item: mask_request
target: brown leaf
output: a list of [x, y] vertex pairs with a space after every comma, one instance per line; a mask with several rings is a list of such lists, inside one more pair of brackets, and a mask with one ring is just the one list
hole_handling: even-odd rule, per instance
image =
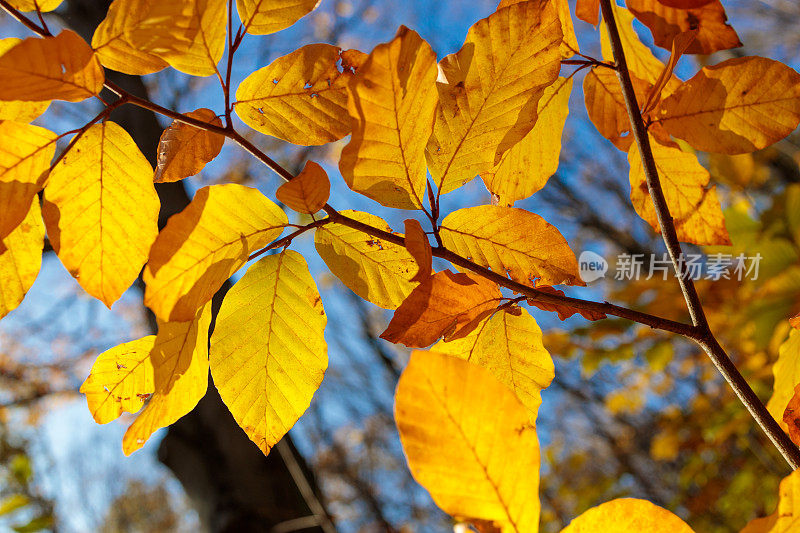
[[431, 276], [432, 264], [432, 250], [427, 236], [418, 221], [414, 219], [408, 219], [404, 221], [405, 227], [405, 246], [407, 250], [415, 260], [418, 266], [418, 271], [410, 281], [415, 281], [422, 282]]
[[[566, 303], [562, 304], [557, 304], [547, 303], [539, 301], [534, 298], [528, 298], [527, 303], [542, 310], [557, 313], [560, 320], [565, 320], [575, 314], [578, 313], [586, 319], [592, 321], [600, 320], [608, 317], [605, 313], [589, 310], [575, 308]], [[536, 289], [543, 293], [554, 294], [564, 296], [564, 292], [549, 286], [541, 286]]]
[[800, 445], [800, 383], [794, 389], [794, 393], [785, 410], [783, 416], [783, 421], [788, 427], [788, 433], [791, 439], [795, 444]]
[[[224, 136], [175, 120], [162, 134], [158, 146], [158, 162], [154, 177], [155, 183], [174, 182], [198, 174], [206, 164], [215, 158], [220, 152], [224, 143]], [[211, 109], [201, 108], [186, 114], [188, 116], [216, 126], [222, 127], [222, 122]]]
[[492, 313], [501, 301], [502, 296], [496, 284], [470, 273], [456, 273], [446, 270], [433, 275], [418, 285], [398, 308], [385, 331], [381, 334], [381, 338], [394, 343], [401, 343], [409, 347], [426, 347], [442, 337], [446, 340], [456, 339], [464, 337], [477, 327], [480, 321]]
[[307, 161], [305, 167], [298, 176], [278, 188], [276, 192], [277, 199], [296, 211], [301, 213], [312, 214], [317, 212], [327, 203], [330, 193], [330, 182], [326, 172], [320, 165], [312, 161]]
[[672, 77], [673, 71], [679, 59], [690, 45], [695, 41], [697, 34], [697, 30], [690, 30], [680, 34], [673, 40], [672, 44], [671, 55], [661, 74], [649, 91], [648, 91], [645, 103], [642, 107], [642, 114], [646, 114], [653, 109], [660, 99], [661, 93]]
[[595, 26], [599, 23], [599, 0], [577, 0], [576, 5], [576, 16], [580, 19]]

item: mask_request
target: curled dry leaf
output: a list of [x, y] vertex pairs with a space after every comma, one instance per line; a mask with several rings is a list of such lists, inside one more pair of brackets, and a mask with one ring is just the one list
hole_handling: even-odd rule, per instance
[[[209, 161], [213, 160], [220, 152], [226, 139], [222, 135], [175, 120], [161, 135], [158, 147], [158, 159], [154, 179], [156, 183], [179, 181], [184, 178], [198, 174]], [[201, 108], [186, 115], [216, 126], [222, 127], [222, 122], [211, 109]]]
[[464, 337], [477, 327], [481, 321], [492, 313], [502, 301], [502, 295], [496, 284], [471, 273], [456, 273], [446, 270], [432, 275], [417, 286], [398, 308], [386, 329], [380, 337], [390, 342], [403, 344], [409, 347], [427, 347], [443, 336], [446, 340]]
[[327, 173], [320, 165], [312, 161], [307, 161], [301, 173], [290, 181], [283, 184], [277, 189], [276, 194], [277, 199], [299, 213], [312, 214], [318, 212], [327, 203], [330, 192], [330, 183]]
[[430, 277], [432, 269], [432, 251], [429, 240], [418, 221], [414, 219], [408, 219], [404, 221], [405, 229], [405, 247], [415, 260], [419, 269], [411, 281], [421, 282]]
[[[528, 298], [527, 303], [545, 311], [556, 312], [560, 320], [565, 320], [577, 313], [586, 319], [592, 321], [600, 320], [606, 318], [606, 314], [598, 311], [582, 309], [573, 307], [566, 303], [560, 304], [545, 303], [533, 298]], [[564, 296], [564, 292], [553, 287], [549, 286], [538, 286], [537, 290], [544, 293], [553, 294]]]

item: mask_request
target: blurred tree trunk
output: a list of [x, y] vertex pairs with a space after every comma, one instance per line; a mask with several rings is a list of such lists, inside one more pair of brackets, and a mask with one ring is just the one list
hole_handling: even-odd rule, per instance
[[[170, 427], [159, 448], [159, 458], [179, 479], [198, 512], [204, 529], [211, 532], [253, 532], [270, 531], [276, 524], [313, 515], [277, 447], [266, 458], [238, 426], [221, 400], [210, 380], [208, 392], [195, 409]], [[111, 117], [130, 133], [151, 164], [155, 164], [157, 146], [162, 129], [153, 113], [131, 106], [122, 106]], [[63, 14], [66, 24], [90, 40], [93, 30], [105, 15], [110, 0], [68, 0]], [[161, 202], [159, 226], [163, 227], [169, 217], [183, 209], [190, 202], [182, 182], [156, 185]], [[110, 79], [132, 93], [146, 98], [147, 91], [140, 77], [110, 73]], [[306, 480], [310, 480], [312, 493], [319, 493], [307, 468], [287, 435], [281, 452], [293, 454]], [[305, 525], [304, 531], [322, 530]]]

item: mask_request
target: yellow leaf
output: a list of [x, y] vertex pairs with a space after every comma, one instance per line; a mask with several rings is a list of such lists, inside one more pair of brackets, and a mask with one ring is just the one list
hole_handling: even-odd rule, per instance
[[37, 277], [40, 268], [45, 230], [42, 222], [38, 198], [34, 197], [30, 202], [27, 216], [21, 224], [0, 242], [0, 318], [5, 316], [19, 305]]
[[485, 368], [499, 381], [515, 394], [528, 411], [531, 421], [535, 421], [541, 401], [541, 391], [550, 385], [554, 377], [554, 362], [542, 342], [542, 332], [534, 318], [525, 309], [518, 309], [522, 312], [517, 315], [507, 312], [499, 312], [483, 323], [469, 335], [461, 339], [446, 342], [441, 341], [432, 347], [432, 351], [454, 356]]
[[800, 330], [792, 328], [786, 341], [780, 346], [778, 358], [773, 367], [774, 382], [772, 395], [767, 404], [767, 408], [772, 415], [781, 425], [788, 432], [788, 427], [783, 419], [783, 415], [788, 404], [793, 396], [795, 386], [800, 384]]
[[[175, 121], [162, 133], [158, 148], [158, 161], [154, 177], [156, 183], [179, 181], [184, 178], [198, 174], [208, 162], [212, 161], [221, 151], [225, 139], [222, 135], [195, 127], [179, 121]], [[222, 122], [211, 109], [201, 108], [186, 114], [188, 116], [216, 126], [222, 127]]]
[[713, 0], [705, 5], [694, 9], [678, 9], [666, 6], [659, 0], [627, 0], [626, 5], [636, 18], [651, 30], [655, 44], [661, 48], [671, 49], [673, 40], [678, 34], [694, 29], [698, 29], [698, 34], [695, 40], [688, 46], [686, 53], [708, 55], [721, 50], [742, 46], [734, 29], [726, 23], [727, 17], [720, 0]]
[[[663, 63], [655, 57], [649, 47], [642, 43], [633, 27], [634, 16], [626, 9], [617, 6], [616, 2], [611, 2], [612, 7], [629, 70], [639, 78], [652, 84], [657, 80], [664, 67]], [[602, 20], [600, 27], [601, 52], [604, 60], [614, 63], [614, 58], [609, 39], [605, 20]]]
[[779, 499], [777, 508], [773, 514], [767, 517], [755, 519], [748, 523], [741, 533], [794, 533], [800, 524], [800, 471], [795, 471], [780, 481], [779, 490]]
[[404, 209], [419, 209], [423, 204], [426, 182], [425, 147], [432, 131], [435, 110], [438, 98], [435, 83], [437, 75], [436, 56], [430, 46], [414, 31], [402, 25], [393, 41], [376, 46], [348, 84], [349, 94], [348, 108], [353, 132], [350, 142], [342, 151], [339, 167], [342, 175], [350, 188], [386, 206]]
[[414, 351], [399, 381], [395, 397], [395, 419], [399, 430], [401, 442], [414, 478], [427, 489], [438, 506], [458, 520], [478, 520], [491, 522], [504, 533], [512, 532], [527, 533], [538, 531], [540, 506], [538, 493], [540, 460], [538, 438], [527, 411], [514, 394], [492, 376], [487, 370], [454, 357], [432, 352]]
[[246, 124], [260, 132], [299, 145], [320, 145], [340, 139], [350, 133], [350, 118], [347, 111], [347, 83], [352, 74], [347, 70], [341, 72], [336, 64], [340, 59], [340, 48], [327, 44], [310, 44], [277, 59], [267, 66], [249, 75], [239, 86], [236, 93], [236, 113]]
[[561, 533], [605, 533], [611, 531], [615, 533], [693, 533], [692, 529], [681, 519], [673, 513], [646, 500], [631, 498], [618, 498], [589, 509], [572, 521]]
[[237, 422], [265, 455], [287, 433], [308, 407], [314, 394], [321, 384], [328, 362], [324, 331], [327, 320], [318, 291], [302, 256], [296, 252], [288, 250], [280, 254], [265, 257], [252, 266], [226, 295], [222, 303], [211, 340], [211, 373], [221, 397]]
[[[410, 281], [417, 269], [416, 262], [404, 247], [376, 238], [357, 230], [338, 224], [328, 224], [317, 229], [315, 235], [315, 248], [333, 274], [355, 293], [362, 298], [384, 309], [396, 309], [410, 293], [414, 285]], [[341, 211], [341, 214], [388, 232], [393, 232], [386, 222], [372, 214], [354, 211]]]
[[313, 214], [320, 210], [326, 204], [330, 194], [330, 182], [326, 172], [320, 165], [312, 161], [307, 161], [301, 173], [290, 181], [281, 185], [276, 192], [277, 199], [292, 209], [300, 213]]
[[567, 242], [556, 228], [537, 215], [522, 209], [496, 206], [479, 206], [457, 210], [447, 216], [441, 223], [440, 234], [445, 246], [452, 251], [496, 272], [508, 275], [511, 279], [530, 286], [534, 281], [542, 285], [556, 285], [561, 284], [584, 285], [579, 276], [577, 261]]
[[275, 33], [290, 26], [317, 7], [321, 0], [236, 0], [237, 9], [245, 29], [248, 33], [262, 35]]
[[[651, 146], [662, 189], [680, 241], [702, 245], [731, 245], [715, 186], [708, 187], [710, 174], [697, 160], [695, 155], [683, 151], [676, 145], [668, 146], [658, 143], [651, 137]], [[650, 197], [641, 159], [637, 145], [633, 143], [628, 154], [630, 169], [631, 201], [637, 213], [656, 231], [660, 231], [654, 205]]]
[[657, 118], [670, 134], [685, 140], [695, 148], [702, 151], [732, 154], [752, 152], [774, 143], [791, 133], [800, 124], [800, 74], [782, 63], [762, 57], [745, 57], [727, 60], [703, 69], [660, 103]]
[[[18, 100], [12, 100], [8, 101], [0, 101], [0, 120], [12, 120], [20, 122], [31, 122], [45, 112], [50, 105], [50, 101], [33, 102], [29, 102]], [[13, 38], [8, 38], [4, 39], [0, 39], [0, 56], [21, 42], [21, 39]]]
[[[620, 150], [627, 151], [633, 141], [630, 122], [621, 88], [615, 71], [602, 67], [598, 67], [587, 73], [584, 79], [584, 96], [586, 108], [590, 119], [602, 136], [609, 140]], [[638, 100], [644, 101], [645, 96], [652, 86], [648, 83], [631, 75], [632, 83]]]
[[100, 354], [95, 361], [88, 376], [80, 388], [80, 392], [85, 394], [90, 413], [98, 424], [105, 424], [118, 418], [124, 412], [137, 413], [154, 391], [154, 372], [150, 356], [156, 336], [150, 335], [137, 340], [118, 345]]
[[141, 448], [153, 433], [158, 429], [170, 425], [192, 410], [206, 392], [208, 384], [209, 361], [208, 356], [208, 332], [211, 320], [211, 305], [207, 305], [198, 311], [193, 320], [185, 322], [158, 322], [158, 331], [150, 357], [153, 368], [154, 380], [154, 391], [146, 406], [126, 432], [123, 438], [123, 452], [128, 455]]
[[508, 6], [479, 21], [470, 29], [465, 43], [458, 53], [444, 58], [440, 64], [439, 99], [433, 133], [425, 150], [429, 168], [441, 194], [452, 191], [478, 175], [491, 169], [498, 164], [503, 153], [519, 142], [533, 127], [536, 121], [538, 102], [545, 88], [556, 81], [560, 68], [561, 25], [556, 6], [543, 0], [529, 0]]
[[64, 0], [9, 0], [8, 3], [13, 7], [24, 12], [31, 12], [37, 10], [37, 8], [42, 12], [47, 12], [55, 10]]
[[126, 31], [133, 31], [145, 18], [151, 3], [138, 0], [114, 0], [109, 7], [106, 17], [96, 28], [91, 43], [101, 63], [105, 66], [117, 71], [133, 75], [143, 75], [159, 71], [168, 66], [167, 62], [155, 55], [138, 49], [130, 43], [126, 35]]
[[196, 76], [207, 76], [218, 73], [217, 65], [224, 53], [227, 21], [227, 0], [184, 0], [178, 1], [144, 0], [143, 15], [131, 18], [124, 29], [125, 40], [135, 49], [160, 58], [179, 71]]
[[786, 407], [782, 417], [783, 422], [787, 427], [788, 433], [792, 441], [797, 445], [800, 441], [800, 384], [795, 386], [793, 395]]
[[0, 239], [4, 238], [22, 222], [30, 209], [31, 202], [44, 185], [51, 162], [55, 152], [57, 136], [49, 130], [36, 126], [10, 121], [0, 121]]
[[415, 259], [418, 269], [411, 281], [422, 282], [431, 276], [432, 264], [432, 251], [429, 240], [418, 221], [413, 219], [408, 219], [404, 221], [405, 231], [405, 246], [410, 255]]
[[100, 63], [87, 43], [75, 33], [69, 30], [64, 30], [56, 36], [43, 38], [31, 37], [24, 40], [0, 56], [0, 100], [39, 101], [47, 101], [55, 99], [70, 101], [80, 101], [100, 93], [104, 82], [104, 72]]
[[171, 217], [150, 250], [149, 261], [143, 273], [143, 279], [146, 285], [145, 303], [162, 320], [178, 321], [191, 320], [199, 308], [209, 301], [226, 280], [247, 262], [249, 254], [267, 245], [279, 235], [288, 222], [287, 216], [277, 205], [255, 189], [235, 184], [222, 184], [202, 188], [198, 191], [190, 204], [181, 212]]
[[497, 284], [471, 273], [456, 273], [447, 270], [433, 274], [421, 282], [402, 303], [395, 312], [391, 321], [380, 337], [392, 343], [401, 343], [407, 346], [420, 348], [428, 346], [443, 336], [445, 340], [462, 338], [472, 331], [503, 302], [502, 297]]
[[[572, 16], [569, 11], [569, 3], [565, 0], [553, 0], [558, 10], [558, 17], [561, 21], [561, 29], [564, 39], [561, 43], [561, 58], [573, 57], [578, 50], [578, 39], [575, 35], [575, 28], [572, 23]], [[496, 9], [500, 9], [516, 4], [527, 0], [502, 0]]]
[[68, 270], [89, 294], [101, 300], [110, 307], [137, 278], [158, 232], [157, 225], [160, 203], [152, 182], [152, 168], [128, 133], [116, 123], [108, 121], [91, 126], [67, 154], [53, 169], [45, 188], [43, 215], [52, 247]]
[[501, 161], [496, 167], [480, 175], [498, 205], [511, 206], [515, 201], [527, 198], [542, 188], [550, 177], [557, 171], [561, 149], [561, 139], [564, 126], [569, 111], [568, 104], [572, 86], [572, 79], [559, 78], [557, 82], [545, 89], [544, 93], [538, 104], [538, 117], [535, 126], [519, 143], [503, 154]]

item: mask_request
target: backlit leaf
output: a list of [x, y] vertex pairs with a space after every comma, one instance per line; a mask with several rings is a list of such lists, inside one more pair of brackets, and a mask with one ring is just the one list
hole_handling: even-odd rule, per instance
[[327, 320], [318, 291], [302, 256], [288, 249], [282, 253], [265, 257], [252, 266], [226, 295], [222, 303], [211, 340], [210, 360], [212, 376], [223, 400], [240, 426], [265, 455], [289, 430], [309, 406], [313, 395], [320, 386], [328, 363], [327, 348], [323, 334]]
[[549, 386], [554, 377], [554, 366], [552, 358], [542, 343], [542, 332], [534, 318], [525, 309], [520, 309], [521, 313], [517, 315], [507, 312], [497, 312], [466, 337], [448, 342], [441, 341], [432, 347], [432, 351], [460, 358], [487, 369], [499, 381], [512, 391], [527, 409], [534, 422], [541, 402], [541, 390]]
[[137, 413], [154, 391], [154, 371], [150, 356], [156, 338], [155, 334], [118, 345], [100, 354], [94, 362], [89, 375], [79, 389], [86, 397], [89, 410], [97, 424], [104, 424], [118, 418], [124, 412]]
[[673, 513], [646, 500], [631, 498], [618, 498], [589, 509], [573, 520], [560, 533], [603, 533], [611, 531], [615, 533], [640, 533], [644, 532], [653, 533], [693, 533], [692, 529], [681, 519]]
[[795, 444], [800, 443], [800, 383], [794, 388], [794, 393], [787, 406], [783, 414], [782, 420], [787, 427], [787, 431], [790, 437]]
[[154, 378], [154, 391], [146, 406], [126, 432], [123, 438], [123, 452], [128, 455], [141, 448], [153, 433], [158, 429], [170, 425], [192, 410], [206, 392], [208, 384], [209, 363], [208, 358], [208, 332], [211, 320], [211, 306], [207, 305], [198, 311], [195, 319], [185, 322], [158, 322], [158, 330], [150, 356]]
[[576, 0], [576, 16], [580, 19], [596, 27], [600, 20], [599, 9], [600, 11], [599, 0]]
[[[626, 151], [633, 142], [630, 121], [625, 104], [624, 97], [615, 71], [603, 67], [594, 69], [586, 74], [583, 85], [585, 104], [590, 119], [602, 136], [610, 140], [619, 150]], [[632, 75], [631, 80], [638, 100], [644, 101], [646, 96], [652, 85]]]
[[447, 216], [441, 223], [440, 234], [445, 246], [456, 253], [526, 285], [531, 285], [534, 281], [546, 285], [568, 284], [583, 285], [579, 277], [577, 261], [574, 254], [560, 232], [538, 215], [522, 209], [494, 206], [478, 206], [458, 210]]
[[780, 482], [778, 495], [779, 499], [777, 507], [774, 513], [767, 517], [755, 519], [748, 523], [741, 533], [794, 533], [800, 524], [800, 471], [795, 471]]
[[44, 185], [51, 162], [55, 152], [57, 136], [49, 130], [36, 126], [10, 121], [0, 121], [0, 240], [6, 236], [23, 221], [30, 208], [31, 202]]
[[347, 83], [352, 75], [349, 70], [340, 71], [336, 64], [340, 59], [340, 48], [326, 44], [311, 44], [298, 49], [249, 75], [239, 86], [236, 92], [236, 113], [246, 124], [260, 132], [300, 145], [318, 145], [338, 140], [351, 132], [350, 118], [347, 111]]
[[38, 9], [43, 12], [47, 12], [55, 10], [64, 0], [9, 0], [8, 3], [13, 7], [24, 12], [29, 12], [36, 11]]
[[414, 219], [408, 219], [404, 221], [405, 231], [405, 246], [411, 256], [413, 256], [418, 266], [418, 271], [412, 279], [412, 281], [421, 282], [430, 277], [432, 268], [432, 251], [429, 240], [423, 229], [418, 221]]
[[657, 118], [669, 133], [686, 141], [698, 150], [730, 154], [751, 152], [770, 145], [792, 132], [800, 122], [800, 74], [782, 63], [762, 57], [745, 57], [727, 60], [714, 66], [705, 67], [661, 103]]
[[[0, 120], [12, 120], [20, 122], [31, 122], [47, 110], [50, 104], [50, 101], [28, 102], [20, 100], [7, 100], [5, 101], [0, 101]], [[21, 42], [21, 39], [13, 38], [0, 39], [0, 56]]]
[[277, 32], [290, 26], [317, 7], [321, 0], [237, 0], [236, 3], [238, 12], [247, 33], [263, 35]]
[[474, 274], [468, 273], [456, 273], [446, 270], [434, 274], [421, 282], [402, 303], [395, 312], [391, 321], [380, 337], [392, 343], [401, 343], [409, 347], [423, 348], [430, 345], [443, 336], [445, 340], [461, 338], [468, 334], [502, 302], [502, 296], [496, 284]]
[[774, 418], [779, 421], [784, 429], [788, 431], [788, 427], [783, 420], [783, 415], [794, 394], [794, 389], [800, 382], [800, 330], [792, 328], [786, 341], [780, 346], [778, 360], [773, 364], [774, 386], [773, 393], [767, 404], [767, 408]]
[[66, 156], [53, 168], [45, 189], [43, 215], [52, 247], [68, 270], [89, 294], [101, 300], [110, 307], [137, 278], [158, 232], [157, 222], [160, 203], [152, 182], [152, 168], [131, 137], [122, 127], [110, 121], [91, 126], [78, 140]]
[[[634, 15], [626, 9], [617, 6], [616, 2], [611, 2], [618, 30], [625, 54], [627, 64], [631, 73], [643, 80], [653, 84], [663, 70], [664, 65], [653, 54], [649, 47], [642, 43], [633, 26]], [[614, 58], [605, 21], [601, 21], [600, 36], [602, 56], [604, 60], [614, 63]]]
[[134, 31], [147, 15], [151, 2], [138, 0], [115, 0], [110, 4], [106, 18], [96, 27], [91, 43], [97, 56], [103, 65], [117, 71], [134, 75], [143, 75], [159, 71], [168, 66], [167, 62], [154, 54], [138, 49], [129, 42], [126, 32]]
[[[702, 245], [729, 245], [730, 241], [715, 186], [708, 187], [710, 174], [697, 160], [695, 155], [683, 151], [676, 145], [670, 146], [662, 145], [651, 138], [651, 146], [662, 189], [676, 229], [678, 237], [681, 241]], [[649, 193], [638, 147], [634, 143], [629, 150], [628, 157], [630, 168], [631, 201], [636, 211], [656, 231], [660, 230], [654, 206]]]
[[429, 169], [441, 193], [447, 193], [459, 187], [479, 174], [489, 170], [498, 164], [503, 153], [519, 142], [532, 128], [536, 122], [538, 102], [545, 88], [556, 81], [560, 67], [561, 26], [555, 4], [542, 0], [529, 0], [502, 8], [490, 16], [477, 22], [469, 31], [465, 43], [458, 53], [446, 57], [440, 62], [439, 101], [433, 133], [427, 145], [426, 153]]
[[179, 1], [145, 0], [144, 15], [131, 18], [126, 23], [124, 34], [127, 42], [136, 49], [160, 58], [176, 69], [187, 74], [198, 76], [209, 76], [218, 72], [217, 65], [224, 52], [227, 21], [227, 0], [183, 0]]
[[[370, 302], [385, 309], [396, 309], [410, 293], [414, 285], [410, 280], [417, 271], [417, 266], [413, 258], [404, 247], [380, 239], [343, 225], [329, 224], [317, 229], [315, 235], [315, 248], [333, 274], [357, 295]], [[341, 214], [388, 232], [393, 232], [386, 222], [373, 214], [344, 210]]]
[[37, 101], [47, 101], [55, 99], [70, 101], [80, 101], [98, 94], [102, 90], [104, 81], [104, 72], [95, 54], [86, 42], [75, 33], [69, 30], [64, 30], [56, 36], [43, 38], [33, 37], [25, 39], [0, 56], [0, 100]]
[[[574, 55], [579, 49], [568, 1], [566, 0], [553, 0], [557, 8], [562, 30], [563, 38], [561, 45], [562, 58], [568, 58]], [[502, 0], [498, 6], [497, 10], [528, 0]], [[595, 12], [597, 12], [597, 5], [595, 5]]]
[[538, 439], [529, 413], [515, 395], [483, 368], [457, 358], [433, 352], [414, 351], [399, 381], [395, 397], [395, 417], [404, 451], [414, 478], [427, 489], [438, 506], [458, 520], [477, 520], [489, 522], [495, 531], [527, 533], [538, 531], [540, 506], [538, 493], [540, 461]]
[[[198, 174], [209, 161], [213, 160], [220, 152], [226, 139], [222, 135], [195, 127], [179, 121], [174, 122], [162, 133], [158, 148], [158, 161], [154, 177], [156, 183], [178, 181], [184, 178]], [[222, 122], [211, 109], [201, 108], [186, 115], [222, 128]]]
[[143, 276], [146, 285], [145, 303], [160, 318], [173, 321], [191, 320], [199, 308], [209, 301], [226, 280], [244, 265], [251, 253], [266, 246], [281, 233], [288, 222], [287, 216], [277, 205], [255, 189], [235, 184], [222, 184], [202, 188], [197, 192], [189, 205], [181, 212], [171, 217], [153, 245]]
[[709, 0], [705, 5], [695, 9], [679, 9], [668, 7], [659, 0], [629, 0], [625, 3], [634, 16], [652, 31], [655, 45], [670, 50], [673, 40], [678, 34], [694, 29], [698, 30], [697, 38], [687, 47], [685, 54], [709, 54], [719, 51], [741, 46], [738, 36], [733, 28], [727, 24], [727, 16], [720, 0]]
[[519, 143], [503, 154], [501, 161], [496, 167], [480, 175], [498, 205], [511, 206], [515, 201], [527, 198], [542, 188], [550, 177], [557, 171], [561, 149], [561, 139], [564, 126], [569, 111], [568, 104], [572, 86], [572, 79], [559, 78], [557, 82], [547, 88], [538, 104], [538, 118], [535, 126]]
[[44, 225], [42, 221], [38, 198], [32, 198], [27, 216], [15, 229], [0, 242], [0, 318], [4, 317], [21, 303], [25, 295], [35, 281], [40, 269], [44, 239]]
[[353, 132], [350, 143], [343, 149], [339, 165], [342, 175], [350, 188], [387, 206], [406, 209], [416, 209], [422, 206], [425, 192], [426, 176], [425, 147], [432, 131], [435, 110], [438, 98], [435, 83], [437, 75], [436, 56], [431, 47], [412, 30], [401, 25], [396, 37], [390, 42], [378, 45], [348, 84], [349, 96], [348, 106]]
[[649, 90], [645, 99], [644, 103], [640, 105], [643, 115], [652, 110], [661, 98], [661, 93], [668, 83], [672, 76], [675, 67], [681, 56], [685, 53], [687, 49], [696, 39], [698, 30], [695, 29], [680, 33], [672, 40], [670, 57], [661, 74], [654, 84]]
[[320, 210], [327, 203], [330, 193], [330, 182], [326, 172], [320, 165], [312, 161], [307, 161], [301, 173], [290, 181], [283, 184], [277, 189], [276, 194], [277, 199], [292, 209], [300, 213], [313, 214]]

